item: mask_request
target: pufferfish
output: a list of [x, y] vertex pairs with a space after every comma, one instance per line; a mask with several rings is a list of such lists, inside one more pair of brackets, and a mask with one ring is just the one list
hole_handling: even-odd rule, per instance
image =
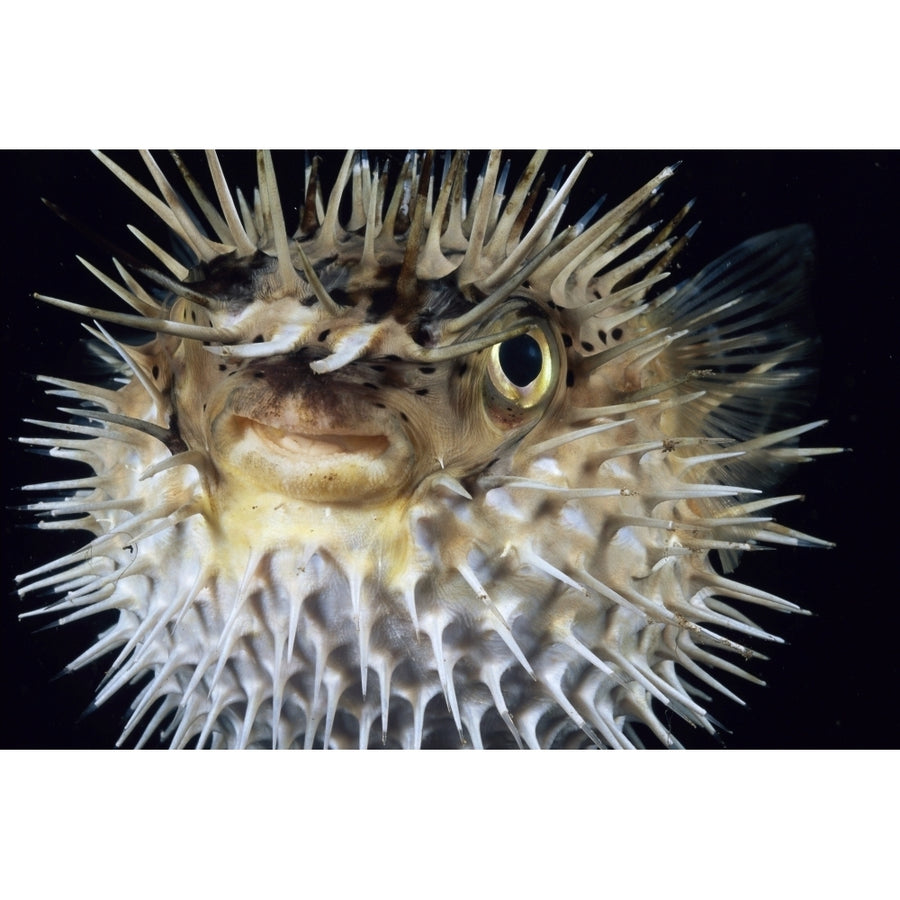
[[[93, 708], [126, 689], [133, 698], [119, 744], [209, 747], [605, 747], [680, 746], [671, 728], [678, 721], [715, 733], [710, 690], [742, 703], [717, 672], [760, 683], [745, 664], [761, 654], [750, 643], [779, 640], [747, 617], [753, 605], [789, 612], [800, 607], [732, 577], [742, 552], [773, 545], [828, 546], [827, 542], [776, 523], [771, 511], [794, 497], [768, 493], [786, 467], [838, 449], [799, 447], [801, 435], [821, 424], [790, 421], [811, 371], [811, 341], [795, 323], [812, 272], [813, 238], [808, 226], [792, 226], [750, 239], [694, 276], [674, 285], [668, 269], [694, 230], [679, 233], [691, 203], [669, 220], [646, 223], [672, 167], [605, 212], [599, 203], [567, 225], [565, 212], [590, 154], [547, 187], [538, 151], [512, 181], [509, 163], [495, 150], [473, 180], [464, 154], [409, 153], [398, 168], [349, 151], [330, 189], [308, 157], [297, 228], [289, 230], [270, 153], [257, 153], [257, 185], [250, 196], [231, 190], [217, 154], [207, 153], [209, 175], [197, 179], [174, 153], [177, 188], [152, 154], [143, 153], [152, 189], [103, 154], [97, 156], [160, 219], [169, 234], [168, 249], [129, 225], [156, 263], [114, 249], [116, 277], [80, 260], [131, 312], [35, 294], [38, 299], [84, 316], [113, 378], [100, 386], [40, 375], [64, 401], [62, 422], [27, 420], [58, 434], [20, 440], [88, 468], [83, 476], [27, 486], [50, 497], [28, 505], [45, 528], [89, 531], [85, 545], [18, 577], [20, 595], [44, 593], [50, 602], [26, 615], [53, 615], [60, 624], [101, 614], [106, 627], [66, 670], [105, 661]], [[150, 342], [126, 343], [108, 325], [150, 332]]]

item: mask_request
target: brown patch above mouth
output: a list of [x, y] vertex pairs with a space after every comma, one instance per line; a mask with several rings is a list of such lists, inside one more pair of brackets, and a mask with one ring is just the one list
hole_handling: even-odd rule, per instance
[[382, 434], [369, 435], [325, 433], [314, 434], [285, 431], [251, 419], [243, 419], [246, 426], [251, 428], [257, 435], [267, 443], [282, 451], [304, 457], [319, 456], [327, 456], [337, 454], [359, 454], [377, 458], [388, 449], [389, 442], [386, 436]]

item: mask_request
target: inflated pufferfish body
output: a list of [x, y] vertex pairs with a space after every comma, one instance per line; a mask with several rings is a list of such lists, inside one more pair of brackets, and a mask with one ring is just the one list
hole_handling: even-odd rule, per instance
[[148, 153], [144, 157], [157, 190], [149, 190], [105, 156], [100, 159], [161, 218], [190, 256], [186, 264], [137, 232], [165, 268], [159, 271], [118, 252], [119, 282], [85, 265], [135, 311], [120, 313], [38, 295], [40, 299], [102, 321], [155, 333], [152, 341], [136, 347], [119, 342], [98, 322], [90, 329], [116, 363], [121, 384], [111, 389], [46, 377], [56, 393], [82, 402], [70, 423], [46, 424], [64, 437], [23, 439], [91, 467], [88, 477], [29, 486], [67, 496], [31, 504], [49, 527], [88, 529], [94, 536], [83, 548], [20, 576], [20, 594], [46, 588], [58, 598], [40, 610], [66, 621], [112, 610], [118, 618], [69, 668], [106, 656], [111, 661], [95, 705], [132, 683], [138, 692], [121, 739], [144, 743], [160, 731], [173, 746], [641, 746], [647, 728], [666, 746], [678, 743], [658, 715], [660, 708], [713, 732], [703, 684], [738, 700], [711, 669], [755, 680], [739, 664], [755, 655], [746, 639], [774, 639], [732, 605], [756, 604], [787, 611], [797, 606], [721, 574], [709, 557], [716, 550], [728, 574], [742, 551], [761, 545], [826, 543], [773, 523], [769, 509], [791, 498], [763, 495], [785, 466], [834, 449], [799, 449], [796, 439], [816, 424], [790, 427], [782, 415], [808, 377], [808, 342], [790, 323], [809, 276], [812, 234], [801, 225], [753, 238], [685, 283], [671, 287], [665, 268], [684, 242], [675, 232], [688, 206], [665, 226], [641, 226], [670, 168], [607, 213], [591, 210], [570, 228], [559, 223], [587, 155], [565, 180], [541, 189], [543, 153], [536, 153], [508, 192], [500, 153], [493, 152], [470, 194], [464, 155], [408, 155], [396, 180], [363, 155], [348, 154], [325, 203], [315, 162], [307, 166], [305, 200], [296, 232], [287, 231], [270, 154], [258, 154], [259, 186], [251, 205], [230, 191], [216, 155], [208, 154], [212, 186], [205, 190], [175, 157], [199, 218]]

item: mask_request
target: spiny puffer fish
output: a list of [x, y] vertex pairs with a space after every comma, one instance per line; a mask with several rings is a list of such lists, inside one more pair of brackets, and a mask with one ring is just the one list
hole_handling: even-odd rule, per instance
[[[796, 424], [797, 402], [812, 373], [809, 338], [794, 323], [810, 278], [813, 238], [807, 226], [793, 226], [752, 238], [687, 280], [673, 285], [668, 269], [694, 229], [678, 235], [690, 203], [669, 220], [645, 225], [672, 167], [608, 210], [596, 205], [566, 226], [565, 212], [590, 154], [547, 188], [538, 151], [512, 180], [500, 152], [490, 152], [475, 180], [467, 172], [467, 154], [408, 154], [396, 173], [362, 153], [347, 153], [332, 186], [321, 183], [318, 160], [307, 162], [297, 230], [288, 228], [270, 153], [257, 154], [258, 184], [249, 198], [230, 189], [218, 157], [207, 153], [209, 176], [195, 177], [176, 154], [177, 188], [151, 154], [142, 154], [154, 188], [148, 188], [104, 154], [98, 157], [164, 224], [173, 238], [168, 249], [132, 228], [157, 263], [114, 250], [117, 277], [81, 261], [130, 311], [34, 295], [84, 317], [115, 380], [100, 386], [41, 375], [69, 418], [64, 422], [28, 421], [58, 433], [21, 441], [89, 468], [84, 476], [27, 486], [50, 497], [28, 505], [44, 527], [90, 531], [85, 546], [19, 576], [19, 594], [49, 593], [52, 601], [28, 614], [54, 615], [61, 624], [104, 613], [110, 623], [67, 670], [106, 661], [94, 707], [128, 688], [134, 698], [119, 744], [142, 746], [160, 739], [174, 747], [633, 747], [680, 744], [670, 729], [678, 720], [715, 733], [709, 689], [741, 702], [717, 672], [758, 682], [745, 663], [762, 655], [750, 644], [778, 639], [746, 616], [753, 605], [788, 612], [800, 607], [732, 577], [741, 552], [772, 545], [828, 546], [826, 542], [775, 523], [771, 510], [793, 497], [768, 493], [787, 467], [838, 448], [800, 448], [800, 437], [821, 423]], [[107, 326], [125, 326], [154, 336], [136, 345], [115, 337]]]

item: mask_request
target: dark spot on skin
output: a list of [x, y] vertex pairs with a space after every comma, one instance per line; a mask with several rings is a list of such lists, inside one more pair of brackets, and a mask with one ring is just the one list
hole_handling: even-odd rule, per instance
[[202, 410], [205, 412], [207, 408], [207, 403], [204, 403], [202, 406]]
[[386, 408], [385, 404], [379, 402], [375, 402], [374, 404], [373, 402], [373, 406], [380, 409], [384, 409]]
[[607, 336], [605, 331], [601, 329], [602, 330], [598, 330], [598, 336], [602, 343], [606, 344], [607, 340]]
[[329, 290], [329, 294], [336, 303], [341, 306], [349, 306], [354, 305], [351, 301], [349, 294], [341, 288], [334, 287]]
[[173, 456], [185, 451], [188, 449], [180, 434], [177, 414], [173, 414], [169, 423], [169, 429], [170, 435], [165, 441], [166, 446]]
[[407, 422], [409, 421], [407, 416], [405, 413], [401, 411], [400, 416], [403, 421]]
[[569, 370], [566, 375], [566, 385], [571, 388], [574, 384], [575, 377], [574, 376], [574, 372], [571, 370]]
[[226, 366], [225, 364], [219, 364], [218, 366], [218, 370], [221, 371], [225, 371], [227, 367]]
[[618, 341], [623, 336], [623, 332], [621, 328], [617, 327], [612, 330], [611, 335], [612, 339]]
[[563, 333], [562, 338], [565, 348], [569, 348], [573, 346], [573, 341], [570, 335]]
[[324, 342], [330, 334], [330, 329], [326, 329], [319, 334], [317, 340], [320, 342]]
[[422, 388], [417, 390], [416, 389], [416, 394], [420, 396], [423, 396], [428, 394], [430, 389], [426, 388]]
[[152, 376], [155, 381], [159, 376], [159, 366], [155, 364], [152, 368]]
[[582, 341], [582, 347], [586, 352], [591, 352], [595, 349], [593, 344], [588, 342]]
[[398, 296], [393, 286], [377, 285], [367, 291], [368, 308], [366, 315], [366, 319], [371, 322], [380, 320], [393, 311], [398, 312]]

